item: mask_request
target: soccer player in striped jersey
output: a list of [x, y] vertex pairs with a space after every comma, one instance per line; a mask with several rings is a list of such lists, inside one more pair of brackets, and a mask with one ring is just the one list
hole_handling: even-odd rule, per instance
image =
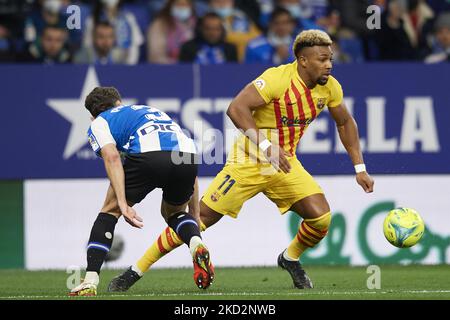
[[[68, 294], [72, 296], [96, 296], [100, 270], [113, 241], [115, 225], [122, 214], [126, 221], [134, 227], [143, 228], [143, 221], [131, 206], [142, 201], [154, 188], [161, 188], [163, 192], [161, 207], [161, 214], [178, 240], [188, 245], [194, 262], [194, 279], [198, 288], [207, 288], [214, 278], [214, 269], [211, 263], [209, 252], [202, 240], [197, 217], [185, 211], [187, 206], [192, 213], [192, 207], [198, 208], [197, 164], [195, 144], [167, 114], [155, 108], [144, 105], [123, 105], [118, 91], [112, 87], [97, 87], [86, 97], [85, 106], [94, 118], [88, 132], [88, 139], [92, 148], [97, 155], [102, 157], [110, 183], [102, 209], [92, 227], [87, 247], [87, 262], [86, 275], [83, 282]], [[119, 152], [125, 153], [123, 165]]]
[[[289, 272], [296, 288], [312, 288], [313, 284], [298, 261], [307, 249], [315, 246], [326, 236], [331, 220], [331, 210], [322, 190], [315, 180], [304, 168], [296, 156], [297, 145], [312, 121], [327, 107], [337, 126], [340, 138], [355, 168], [357, 182], [367, 194], [373, 191], [374, 182], [366, 170], [361, 152], [356, 122], [345, 106], [343, 100], [343, 91], [338, 81], [331, 75], [332, 61], [331, 39], [325, 32], [318, 30], [308, 30], [300, 33], [294, 42], [293, 49], [296, 60], [291, 63], [268, 69], [243, 89], [234, 99], [226, 112], [237, 128], [243, 131], [229, 155], [226, 164], [207, 189], [200, 202], [200, 216], [203, 229], [210, 227], [226, 215], [236, 218], [244, 202], [261, 192], [276, 204], [281, 214], [290, 211], [294, 211], [303, 218], [297, 234], [287, 248], [280, 253], [277, 262], [279, 266]], [[173, 231], [167, 228], [134, 266], [141, 274], [165, 254], [181, 244]], [[112, 284], [121, 280], [121, 290], [127, 290], [135, 281], [124, 281], [123, 274], [113, 280]]]

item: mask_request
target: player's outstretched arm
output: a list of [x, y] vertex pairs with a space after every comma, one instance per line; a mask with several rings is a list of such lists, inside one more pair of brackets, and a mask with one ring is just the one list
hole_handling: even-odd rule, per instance
[[138, 228], [142, 228], [143, 226], [142, 220], [131, 207], [128, 206], [125, 195], [125, 176], [121, 160], [120, 155], [114, 144], [106, 144], [101, 150], [101, 155], [104, 161], [106, 171], [116, 196], [120, 210], [126, 221], [133, 226]]
[[358, 130], [356, 122], [343, 103], [342, 103], [336, 107], [329, 108], [330, 114], [336, 123], [340, 138], [357, 172], [356, 179], [359, 185], [368, 193], [373, 192], [374, 181], [370, 176], [365, 169], [363, 158], [360, 145]]
[[[290, 164], [286, 158], [286, 154], [284, 150], [278, 146], [271, 145], [263, 133], [259, 131], [253, 118], [252, 111], [259, 107], [267, 105], [255, 87], [253, 83], [249, 83], [233, 100], [227, 110], [227, 114], [237, 128], [242, 130], [245, 135], [254, 143], [258, 146], [263, 149], [265, 155], [276, 169], [280, 169], [286, 173], [290, 171]], [[266, 147], [261, 146], [267, 141], [268, 143]]]

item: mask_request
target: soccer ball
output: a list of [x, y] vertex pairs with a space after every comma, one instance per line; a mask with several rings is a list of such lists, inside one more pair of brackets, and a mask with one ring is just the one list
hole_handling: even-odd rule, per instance
[[425, 226], [423, 221], [418, 212], [410, 208], [397, 208], [390, 211], [384, 220], [383, 229], [384, 234], [387, 240], [393, 245], [400, 248], [412, 247], [422, 238]]

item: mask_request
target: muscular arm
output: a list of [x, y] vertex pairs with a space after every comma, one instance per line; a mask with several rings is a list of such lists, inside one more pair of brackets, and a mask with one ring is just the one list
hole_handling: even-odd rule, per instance
[[333, 108], [329, 108], [329, 111], [336, 124], [341, 142], [342, 142], [353, 164], [353, 165], [360, 164], [364, 163], [359, 140], [358, 130], [356, 122], [343, 103], [338, 106]]
[[[263, 133], [259, 131], [253, 118], [252, 111], [259, 107], [266, 105], [266, 103], [252, 83], [250, 83], [233, 99], [227, 111], [227, 114], [237, 128], [243, 130], [243, 132], [251, 141], [257, 145], [266, 138]], [[285, 172], [289, 172], [290, 168], [290, 164], [285, 157], [284, 151], [280, 152], [280, 147], [274, 153], [271, 146], [267, 151], [269, 161], [276, 167], [279, 165], [279, 168]], [[277, 163], [274, 163], [272, 155], [274, 155], [277, 159]], [[278, 162], [278, 156], [279, 158], [279, 164]]]
[[129, 207], [126, 199], [125, 190], [125, 175], [119, 153], [114, 144], [106, 144], [101, 150], [101, 155], [104, 161], [105, 167], [108, 177], [110, 181], [116, 197], [119, 208], [126, 221], [133, 226], [139, 228], [143, 228], [143, 219], [139, 216], [137, 214], [133, 208]]
[[227, 110], [227, 114], [238, 129], [242, 129], [248, 138], [257, 145], [266, 138], [258, 129], [252, 115], [252, 111], [257, 107], [265, 105], [265, 102], [256, 89], [253, 84], [249, 83], [233, 100]]
[[[329, 109], [331, 116], [335, 120], [341, 141], [343, 144], [354, 166], [355, 165], [364, 163], [361, 150], [357, 126], [356, 122], [343, 103], [339, 104], [341, 105]], [[357, 174], [356, 179], [359, 185], [368, 193], [373, 192], [374, 181], [373, 180], [366, 171]]]

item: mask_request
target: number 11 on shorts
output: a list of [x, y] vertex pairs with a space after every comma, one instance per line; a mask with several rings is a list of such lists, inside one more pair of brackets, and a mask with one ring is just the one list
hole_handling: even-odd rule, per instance
[[236, 181], [234, 179], [230, 179], [231, 177], [230, 175], [226, 175], [224, 180], [220, 185], [217, 190], [220, 191], [228, 181], [228, 185], [227, 186], [222, 193], [224, 195], [228, 192], [235, 183]]

